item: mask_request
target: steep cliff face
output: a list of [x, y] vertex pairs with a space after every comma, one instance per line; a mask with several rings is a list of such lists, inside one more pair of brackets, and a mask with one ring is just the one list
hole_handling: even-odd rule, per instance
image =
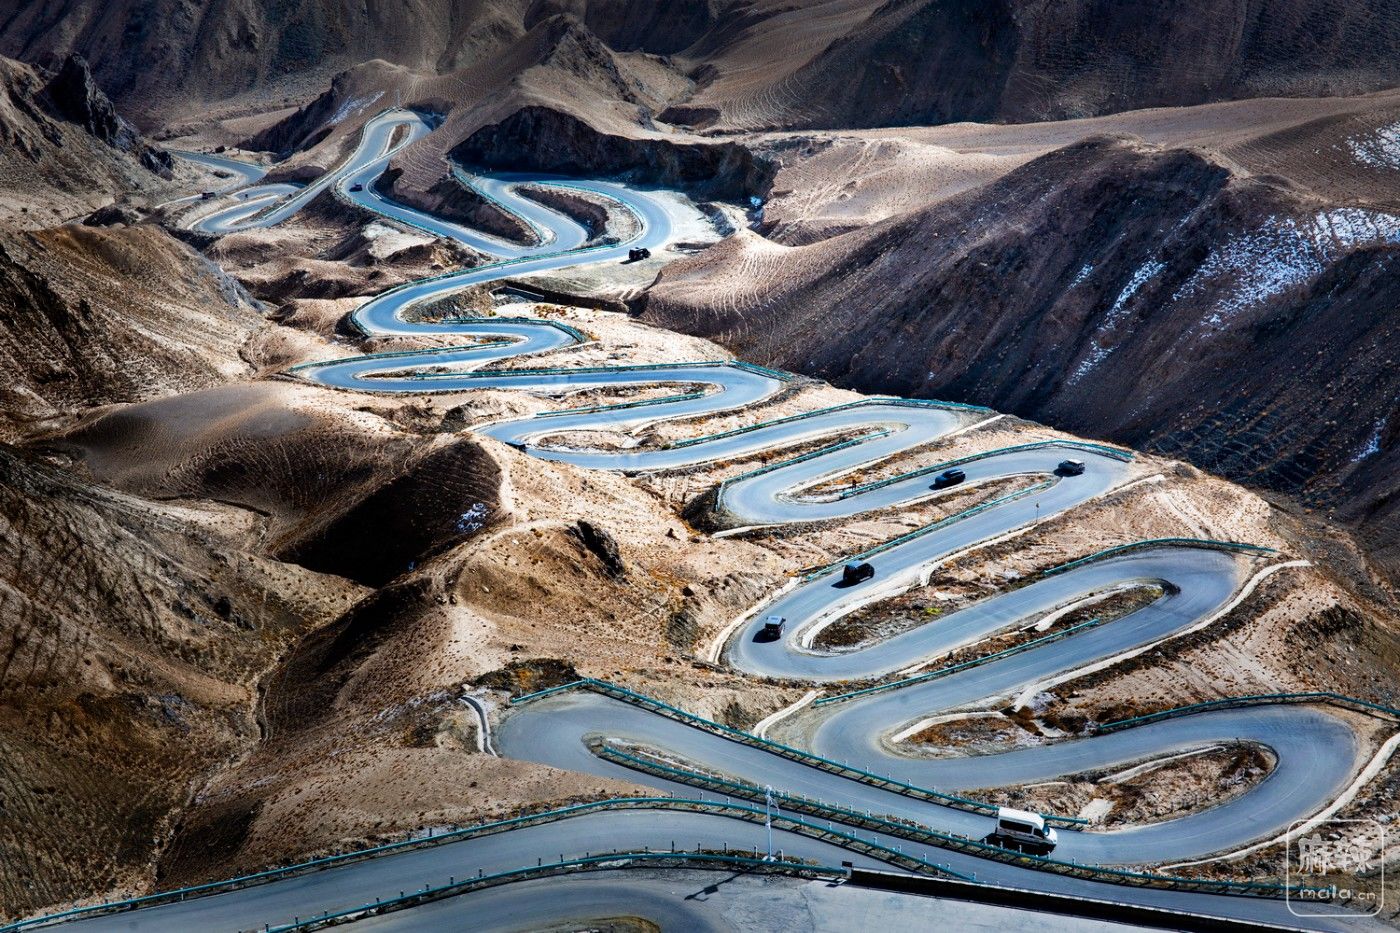
[[659, 137], [636, 138], [599, 132], [582, 119], [550, 108], [534, 106], [521, 108], [506, 119], [478, 130], [450, 151], [451, 159], [470, 165], [582, 175], [620, 175], [655, 184], [685, 187], [710, 197], [739, 199], [766, 194], [774, 169], [747, 148], [734, 143], [675, 143]]
[[120, 116], [110, 100], [95, 83], [87, 63], [77, 54], [70, 53], [46, 87], [45, 92], [55, 110], [102, 142], [119, 150], [136, 156], [144, 167], [166, 177], [170, 176], [173, 163], [172, 157], [164, 151], [147, 144], [133, 126]]
[[1289, 494], [1354, 522], [1391, 573], [1400, 573], [1400, 517], [1394, 505], [1400, 468], [1400, 428], [1393, 413], [1400, 395], [1400, 324], [1389, 311], [1400, 298], [1400, 215], [1320, 204], [1268, 179], [1244, 178], [1192, 151], [1153, 148], [1125, 139], [1097, 138], [1050, 153], [991, 184], [939, 205], [808, 246], [784, 248], [749, 233], [666, 270], [646, 301], [646, 316], [660, 324], [722, 340], [746, 356], [863, 389], [984, 404], [1078, 432], [1185, 458], [1222, 475]]
[[170, 155], [147, 144], [121, 116], [93, 81], [83, 60], [75, 57], [67, 60], [57, 73], [47, 78], [30, 66], [0, 57], [0, 219], [10, 225], [40, 226], [86, 214], [120, 196], [156, 190], [171, 173]]

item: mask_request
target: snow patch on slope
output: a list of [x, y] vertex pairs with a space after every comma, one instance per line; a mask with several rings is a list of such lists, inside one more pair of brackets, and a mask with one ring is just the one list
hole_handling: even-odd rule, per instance
[[[1154, 259], [1136, 270], [1120, 293], [1106, 316], [1100, 329], [1100, 333], [1115, 329], [1125, 316], [1127, 303], [1145, 284], [1160, 273], [1167, 265], [1163, 262]], [[1113, 347], [1105, 347], [1102, 338], [1095, 338], [1088, 353], [1066, 382], [1071, 385], [1076, 384], [1103, 362], [1112, 352]], [[1087, 274], [1082, 270], [1081, 277]], [[1087, 265], [1085, 270], [1092, 270]]]
[[1377, 168], [1400, 169], [1400, 121], [1377, 129], [1369, 135], [1349, 138], [1346, 142], [1354, 158], [1363, 164]]
[[1355, 248], [1373, 245], [1400, 244], [1400, 216], [1356, 208], [1334, 208], [1303, 219], [1269, 216], [1257, 230], [1237, 235], [1212, 252], [1173, 296], [1176, 301], [1207, 292], [1222, 296], [1196, 329], [1219, 328], [1230, 318], [1273, 297], [1303, 285], [1322, 274], [1327, 266]]
[[333, 124], [340, 123], [346, 119], [353, 113], [359, 113], [379, 100], [383, 95], [384, 91], [380, 91], [371, 96], [350, 99], [344, 102], [327, 123]]

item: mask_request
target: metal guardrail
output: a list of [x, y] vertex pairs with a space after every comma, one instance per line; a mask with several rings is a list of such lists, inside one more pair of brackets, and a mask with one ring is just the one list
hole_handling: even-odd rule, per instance
[[[661, 761], [631, 754], [608, 744], [602, 740], [594, 740], [588, 745], [594, 754], [608, 761], [661, 778], [744, 799], [762, 801], [768, 789], [740, 781], [668, 765]], [[924, 825], [890, 815], [882, 816], [874, 815], [868, 810], [862, 812], [835, 804], [774, 789], [772, 795], [790, 803], [790, 808], [835, 821], [897, 835], [910, 829], [944, 836]], [[1089, 823], [1081, 818], [1046, 815], [1046, 820], [1054, 820], [1071, 827]], [[958, 839], [965, 837], [949, 836]]]
[[[1010, 864], [1103, 882], [1188, 890], [1275, 896], [1290, 892], [1318, 889], [1258, 882], [1236, 882], [1204, 878], [1186, 878], [1149, 872], [1140, 872], [1017, 852], [957, 834], [941, 832], [911, 821], [887, 818], [774, 790], [771, 795], [793, 810], [936, 847]], [[767, 788], [678, 768], [629, 754], [604, 743], [594, 752], [615, 763], [666, 779], [761, 802], [769, 792]], [[943, 872], [956, 874], [946, 867]]]
[[1182, 546], [1227, 550], [1259, 554], [1274, 554], [1279, 553], [1274, 549], [1246, 543], [1182, 537], [1167, 537], [1131, 542], [1102, 550], [1078, 559], [1053, 567], [1041, 572], [1041, 576], [1055, 575], [1085, 564], [1108, 558], [1129, 550], [1159, 547]]
[[477, 176], [468, 172], [461, 166], [449, 160], [450, 174], [463, 186], [499, 210], [521, 222], [529, 228], [537, 240], [536, 246], [543, 247], [555, 241], [556, 235], [551, 231], [547, 231], [529, 217], [519, 213], [479, 186], [476, 181]]
[[[863, 407], [890, 405], [909, 407], [931, 407], [964, 410], [991, 411], [977, 406], [933, 400], [902, 399], [891, 397], [875, 397], [826, 407], [760, 422], [756, 424], [696, 438], [674, 442], [671, 447], [689, 446], [753, 432], [765, 428], [809, 419], [834, 412]], [[739, 361], [739, 365], [790, 381], [794, 377], [790, 374]]]
[[940, 678], [1030, 650], [1068, 637], [1078, 632], [1103, 625], [1106, 619], [1094, 618], [1070, 627], [994, 653], [924, 673], [842, 694], [817, 699], [812, 705], [819, 706], [832, 704]]
[[1283, 703], [1325, 703], [1390, 716], [1400, 720], [1400, 709], [1338, 693], [1323, 691], [1283, 693], [1246, 695], [1202, 702], [1096, 725], [1095, 733], [1106, 733], [1149, 723], [1217, 709], [1236, 708]]
[[[225, 893], [396, 852], [447, 844], [477, 837], [492, 835], [531, 825], [553, 822], [592, 812], [611, 810], [655, 809], [689, 812], [704, 812], [756, 822], [764, 821], [766, 811], [748, 804], [697, 799], [658, 797], [621, 797], [553, 809], [445, 832], [433, 836], [396, 842], [298, 863], [242, 876], [99, 904], [80, 907], [17, 921], [0, 927], [0, 933], [12, 933], [79, 918], [149, 908], [208, 895]], [[886, 853], [893, 864], [903, 859], [958, 878], [964, 877], [935, 864], [902, 854], [873, 842], [866, 842], [790, 816], [775, 815], [773, 820], [797, 832], [817, 838], [847, 838], [866, 847], [867, 851]]]
[[1005, 455], [1053, 447], [1060, 447], [1075, 450], [1085, 450], [1125, 462], [1134, 460], [1133, 452], [1084, 441], [1065, 439], [1053, 439], [1003, 447], [971, 454], [843, 490], [837, 498], [845, 498], [913, 478], [940, 472], [949, 468]]
[[660, 863], [669, 863], [679, 868], [714, 865], [741, 868], [749, 871], [763, 870], [802, 877], [846, 878], [848, 869], [785, 860], [773, 861], [761, 858], [686, 851], [669, 852], [619, 851], [613, 853], [539, 864], [475, 877], [461, 881], [450, 880], [447, 885], [428, 887], [414, 893], [368, 903], [332, 913], [328, 912], [305, 919], [295, 918], [293, 923], [264, 927], [263, 933], [286, 933], [315, 930], [414, 907], [430, 902], [501, 884], [590, 870], [647, 867]]
[[804, 583], [834, 572], [848, 563], [864, 560], [941, 529], [1000, 505], [1041, 491], [1053, 485], [1052, 481], [1044, 481], [979, 504], [894, 538], [854, 555], [847, 556], [809, 572], [801, 578]]
[[[761, 749], [799, 763], [910, 797], [983, 814], [995, 813], [998, 807], [992, 804], [911, 784], [748, 733], [710, 720], [657, 699], [608, 682], [591, 678], [582, 679], [510, 699], [511, 705], [520, 705], [566, 691], [585, 689], [640, 707], [726, 739]], [[1046, 814], [1046, 818], [1068, 823], [1086, 822], [1074, 817]]]

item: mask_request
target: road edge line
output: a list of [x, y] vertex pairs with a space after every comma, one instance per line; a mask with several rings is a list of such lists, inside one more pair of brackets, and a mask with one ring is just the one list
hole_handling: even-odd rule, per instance
[[794, 703], [777, 711], [760, 721], [750, 730], [752, 734], [765, 739], [767, 730], [778, 722], [810, 704], [819, 694], [819, 690], [811, 689], [803, 697]]
[[1163, 870], [1167, 870], [1241, 858], [1256, 851], [1280, 843], [1286, 843], [1294, 837], [1310, 830], [1330, 818], [1337, 812], [1352, 801], [1364, 786], [1377, 776], [1389, 761], [1397, 747], [1400, 747], [1400, 733], [1396, 733], [1384, 742], [1373, 757], [1352, 782], [1333, 802], [1309, 819], [1278, 836], [1238, 850], [1208, 858], [1162, 866]]
[[1239, 590], [1231, 601], [1204, 619], [1182, 630], [1124, 652], [1060, 674], [1030, 685], [1019, 694], [1013, 704], [1013, 709], [1022, 709], [1035, 694], [1052, 688], [1060, 684], [1113, 666], [1151, 650], [1169, 641], [1187, 636], [1207, 627], [1234, 609], [1250, 596], [1262, 581], [1277, 572], [1287, 569], [1312, 566], [1312, 562], [1307, 560], [1294, 560], [1272, 565], [1261, 569]]

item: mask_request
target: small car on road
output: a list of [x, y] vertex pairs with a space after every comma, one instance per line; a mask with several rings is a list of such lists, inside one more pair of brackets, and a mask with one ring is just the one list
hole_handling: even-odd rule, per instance
[[357, 183], [352, 185], [351, 185], [349, 190], [352, 192], [359, 192], [363, 191], [363, 184]]
[[943, 471], [936, 476], [931, 486], [932, 489], [937, 490], [947, 488], [962, 483], [966, 478], [966, 473], [961, 469], [954, 468]]
[[864, 581], [873, 578], [875, 574], [875, 570], [869, 562], [852, 562], [844, 565], [841, 583], [845, 585], [853, 585]]
[[211, 191], [205, 191], [201, 193], [200, 198], [205, 200], [215, 198], [215, 192]]
[[1057, 475], [1066, 476], [1076, 476], [1085, 473], [1085, 465], [1084, 461], [1075, 459], [1067, 459], [1059, 463], [1055, 471]]
[[786, 619], [782, 616], [778, 615], [770, 615], [765, 618], [763, 627], [760, 633], [761, 640], [768, 641], [775, 641], [779, 639], [783, 632]]

